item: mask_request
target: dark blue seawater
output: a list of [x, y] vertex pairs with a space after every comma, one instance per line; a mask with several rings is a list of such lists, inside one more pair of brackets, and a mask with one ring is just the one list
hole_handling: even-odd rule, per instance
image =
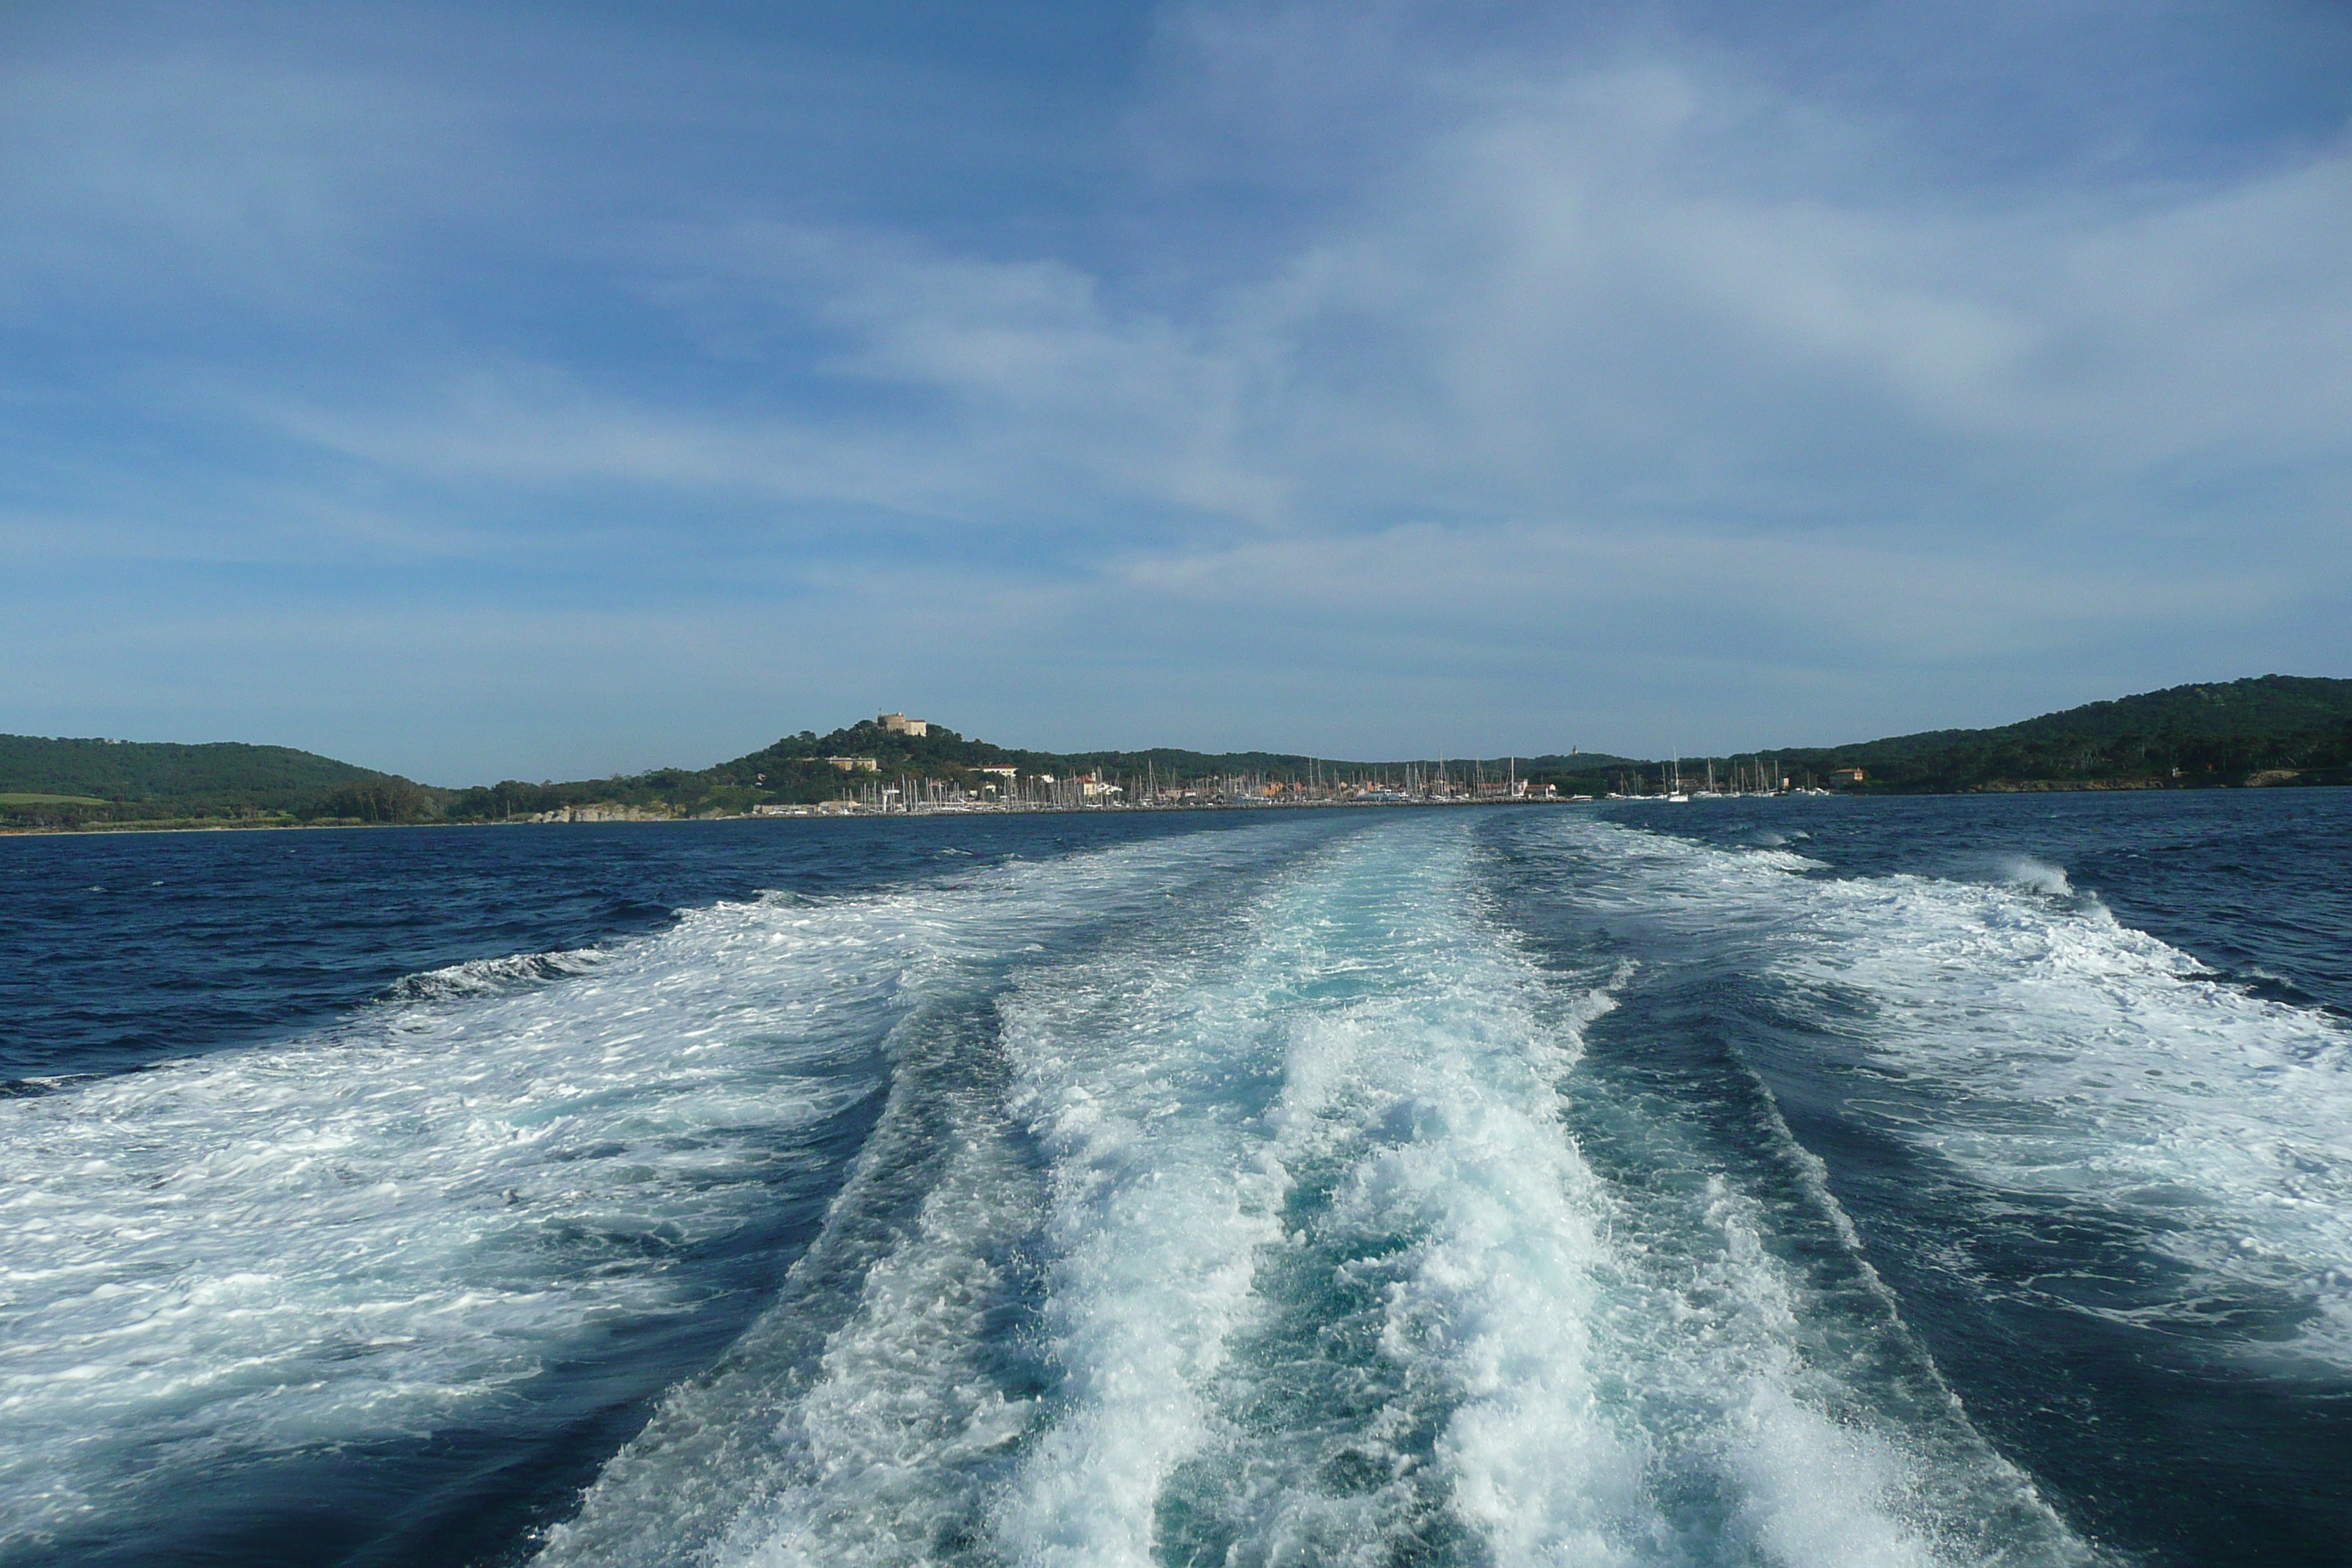
[[1749, 800], [1441, 811], [1337, 811], [17, 838], [0, 850], [0, 1563], [2198, 1563], [2352, 1562], [2352, 791], [2100, 796]]

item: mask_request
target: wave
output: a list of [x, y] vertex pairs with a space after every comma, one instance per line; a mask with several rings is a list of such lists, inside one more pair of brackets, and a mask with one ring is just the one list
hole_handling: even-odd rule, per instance
[[1963, 860], [1950, 879], [1978, 882], [2022, 889], [2053, 899], [2069, 900], [2077, 896], [2065, 868], [2028, 855], [2011, 852], [1986, 854]]
[[1948, 1396], [1910, 1413], [1853, 1385], [1845, 1361], [1818, 1353], [1806, 1321], [1850, 1309], [1808, 1289], [1777, 1259], [1765, 1211], [1721, 1177], [1676, 1204], [1611, 1186], [1589, 1166], [1564, 1121], [1587, 1029], [1627, 971], [1575, 979], [1542, 972], [1482, 910], [1481, 869], [1465, 824], [1401, 817], [1338, 840], [1265, 882], [1202, 890], [1086, 958], [1036, 960], [992, 1004], [993, 1024], [931, 1030], [935, 1048], [905, 1057], [889, 1114], [785, 1296], [714, 1376], [680, 1389], [545, 1544], [546, 1563], [1278, 1563], [2075, 1562], [2087, 1555], [1967, 1426]]
[[689, 1313], [718, 1286], [694, 1265], [839, 1182], [832, 1142], [887, 1079], [897, 1029], [924, 1008], [983, 989], [1005, 952], [1160, 898], [1160, 889], [1267, 851], [1210, 834], [974, 875], [965, 886], [818, 902], [780, 899], [688, 911], [670, 929], [597, 953], [527, 955], [419, 975], [339, 1028], [278, 1046], [222, 1054], [0, 1101], [0, 1223], [10, 1233], [0, 1379], [0, 1555], [127, 1517], [194, 1477], [341, 1445], [412, 1439], [513, 1410], [551, 1367], [628, 1363], [647, 1325]]
[[511, 955], [492, 959], [472, 960], [403, 977], [386, 989], [379, 1000], [394, 1005], [488, 995], [588, 974], [604, 955], [600, 950], [590, 949]]
[[712, 1380], [682, 1389], [589, 1492], [578, 1518], [550, 1532], [542, 1563], [913, 1563], [974, 1551], [1024, 1528], [1051, 1537], [1055, 1515], [1086, 1556], [1122, 1539], [1166, 1465], [1199, 1431], [1187, 1375], [1215, 1359], [1224, 1314], [1247, 1296], [1249, 1250], [1267, 1222], [1265, 1170], [1251, 1165], [1251, 1116], [1226, 1093], [1251, 1074], [1244, 1037], [1265, 1006], [1253, 985], [1203, 984], [1199, 972], [1247, 945], [1258, 879], [1232, 863], [1190, 888], [1150, 877], [1099, 894], [1138, 901], [1156, 917], [1094, 960], [1030, 952], [983, 1022], [907, 1056], [873, 1143], [787, 1293]]
[[2112, 1258], [2086, 1259], [2078, 1279], [2046, 1273], [2031, 1289], [2066, 1310], [2183, 1331], [2244, 1356], [2315, 1355], [2339, 1368], [2352, 1363], [2352, 1031], [2326, 1009], [2252, 994], [2074, 889], [2063, 868], [2021, 856], [1995, 858], [1992, 880], [1922, 877], [1796, 878], [1774, 852], [1723, 850], [1664, 836], [1600, 826], [1578, 830], [1599, 868], [1586, 896], [1633, 919], [1662, 920], [1735, 946], [1721, 959], [1775, 984], [1819, 1037], [1843, 1042], [1868, 1076], [1845, 1105], [1976, 1194], [1988, 1215], [2022, 1203], [2069, 1211], [2134, 1247], [2144, 1259], [2119, 1279]]
[[2040, 885], [2021, 891], [1898, 878], [1822, 889], [1814, 916], [1825, 945], [1782, 957], [1778, 972], [1813, 987], [1858, 992], [1870, 1005], [1862, 1045], [1892, 1099], [1922, 1099], [1934, 1115], [1904, 1120], [1905, 1139], [1988, 1191], [2096, 1210], [2170, 1265], [2120, 1294], [2090, 1279], [2063, 1291], [2070, 1307], [2198, 1331], [2256, 1355], [2293, 1348], [2352, 1366], [2352, 1295], [2341, 1269], [2352, 1252], [2352, 1035], [2326, 1012], [2250, 994], [2174, 947], [2119, 922], [2102, 904], [2053, 908]]
[[2066, 898], [2074, 896], [2074, 891], [2064, 868], [2022, 855], [2003, 857], [1999, 864], [1999, 875], [2001, 880], [2053, 897]]
[[[2091, 1557], [1969, 1421], [1873, 1271], [1822, 1170], [1756, 1087], [1768, 1155], [1726, 1160], [1692, 1104], [1614, 1089], [1588, 1054], [1642, 970], [1613, 958], [1586, 973], [1541, 962], [1501, 917], [1503, 878], [1475, 813], [1299, 818], [973, 871], [957, 887], [719, 906], [613, 948], [436, 970], [331, 1032], [0, 1103], [0, 1222], [11, 1226], [11, 1313], [1, 1324], [0, 1551], [26, 1551], [251, 1461], [446, 1430], [516, 1405], [556, 1366], [633, 1366], [645, 1325], [691, 1317], [721, 1285], [698, 1267], [800, 1205], [814, 1234], [723, 1360], [670, 1385], [630, 1384], [656, 1406], [538, 1547], [559, 1564], [1495, 1563], [2068, 1563]], [[2011, 885], [1831, 880], [1789, 849], [1715, 850], [1559, 816], [1542, 830], [1588, 849], [1578, 897], [1739, 932], [1798, 994], [1866, 997], [1867, 1025], [1840, 1017], [1887, 1080], [1988, 1106], [2027, 1076], [1998, 1057], [2046, 992], [2077, 1055], [2101, 1050], [2097, 1006], [2153, 993], [2090, 952], [2136, 947], [2092, 906]], [[2015, 1182], [2012, 1126], [1958, 1111], [1908, 1130], [1941, 1159]], [[1941, 1043], [1976, 1018], [1981, 1082]]]

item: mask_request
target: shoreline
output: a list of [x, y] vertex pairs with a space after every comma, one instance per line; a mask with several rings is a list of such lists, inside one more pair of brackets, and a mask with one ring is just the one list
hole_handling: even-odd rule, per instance
[[[1402, 809], [1412, 810], [1488, 806], [1531, 806], [1599, 804], [1598, 800], [1560, 797], [1553, 799], [1464, 799], [1285, 802], [1213, 802], [1148, 806], [1122, 805], [936, 808], [898, 811], [804, 809], [691, 816], [541, 816], [457, 822], [371, 823], [353, 820], [245, 823], [158, 819], [152, 825], [136, 821], [85, 826], [0, 826], [0, 837], [339, 831], [394, 828], [488, 829], [801, 820], [902, 820], [945, 817], [1152, 814], [1199, 812]], [[2168, 780], [2001, 780], [1958, 790], [1895, 790], [1864, 786], [1833, 791], [1826, 798], [1874, 800], [1984, 795], [2205, 794], [2260, 791], [2266, 794], [2345, 787], [2350, 780], [2283, 777], [2274, 772], [2237, 783], [2186, 784]], [[1602, 800], [1663, 802], [1663, 796], [1603, 796]], [[1723, 796], [1727, 800], [1795, 796]]]
[[1194, 812], [1406, 809], [1591, 804], [1564, 798], [1558, 800], [1465, 800], [1230, 804], [1202, 803], [1164, 806], [1040, 806], [1017, 809], [983, 808], [835, 812], [819, 810], [691, 816], [646, 815], [575, 818], [523, 817], [468, 822], [424, 821], [398, 823], [371, 823], [353, 820], [206, 824], [162, 818], [153, 826], [128, 821], [85, 826], [0, 826], [0, 837], [86, 836], [117, 834], [238, 833], [373, 830], [396, 828], [440, 829], [672, 826], [729, 822], [831, 820], [899, 821], [924, 818], [1120, 815], [1162, 815]]

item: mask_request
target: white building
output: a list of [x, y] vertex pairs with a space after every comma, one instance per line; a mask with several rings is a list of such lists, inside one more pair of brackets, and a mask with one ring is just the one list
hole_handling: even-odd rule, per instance
[[928, 735], [928, 721], [911, 719], [901, 713], [892, 712], [878, 715], [877, 723], [887, 732], [902, 734], [915, 738], [922, 738]]
[[878, 772], [878, 760], [872, 757], [850, 756], [828, 756], [821, 760], [842, 772], [861, 771], [870, 773]]

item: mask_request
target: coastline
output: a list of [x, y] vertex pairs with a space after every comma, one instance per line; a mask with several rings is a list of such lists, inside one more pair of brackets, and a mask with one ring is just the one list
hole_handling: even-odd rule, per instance
[[89, 826], [0, 827], [0, 837], [112, 834], [239, 833], [425, 828], [436, 829], [558, 827], [704, 824], [724, 822], [826, 820], [908, 820], [911, 818], [1247, 812], [1318, 810], [1417, 809], [1589, 804], [1564, 799], [1424, 800], [1421, 801], [1197, 803], [1149, 806], [1112, 805], [919, 808], [913, 811], [806, 811], [688, 815], [663, 815], [639, 811], [630, 815], [520, 817], [468, 821], [365, 822], [352, 819], [309, 822], [203, 823], [161, 818], [153, 826], [133, 821]]
[[[631, 806], [605, 812], [591, 806], [532, 816], [461, 821], [367, 822], [359, 820], [211, 822], [181, 818], [68, 826], [0, 826], [0, 837], [419, 828], [443, 829], [551, 827], [796, 820], [899, 820], [931, 817], [1192, 812], [1405, 809], [1491, 806], [1569, 805], [1591, 802], [1565, 796], [1555, 798], [1508, 798], [1337, 801], [1200, 801], [1163, 805], [1027, 805], [1015, 808], [979, 805], [919, 807], [911, 811], [806, 808], [675, 816]], [[2205, 783], [2154, 778], [1995, 780], [1958, 789], [1902, 789], [1862, 785], [1834, 791], [1833, 798], [1885, 799], [1982, 795], [2264, 792], [2352, 786], [2352, 778], [2332, 770], [2263, 770], [2237, 781]], [[1609, 797], [1638, 801], [1660, 796]]]

